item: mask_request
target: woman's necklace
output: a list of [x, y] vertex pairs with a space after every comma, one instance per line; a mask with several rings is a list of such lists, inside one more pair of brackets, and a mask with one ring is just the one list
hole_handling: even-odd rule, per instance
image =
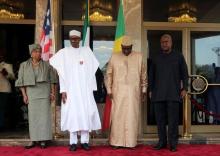
[[38, 66], [39, 65], [40, 61], [36, 62], [35, 63], [32, 59], [32, 65], [34, 66]]

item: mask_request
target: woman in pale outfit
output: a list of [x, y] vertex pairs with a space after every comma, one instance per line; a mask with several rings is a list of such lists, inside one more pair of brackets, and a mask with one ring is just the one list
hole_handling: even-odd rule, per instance
[[51, 111], [51, 105], [50, 107], [51, 100], [54, 100], [55, 96], [55, 85], [57, 82], [56, 74], [50, 65], [46, 62], [41, 59], [41, 55], [42, 49], [39, 44], [33, 44], [29, 46], [31, 58], [21, 64], [19, 69], [18, 78], [15, 85], [20, 88], [23, 98], [24, 103], [28, 105], [28, 111], [29, 127], [30, 139], [31, 141], [29, 145], [25, 146], [26, 149], [31, 149], [29, 148], [35, 147], [39, 141], [41, 148], [46, 148], [46, 140], [52, 140], [52, 134]]

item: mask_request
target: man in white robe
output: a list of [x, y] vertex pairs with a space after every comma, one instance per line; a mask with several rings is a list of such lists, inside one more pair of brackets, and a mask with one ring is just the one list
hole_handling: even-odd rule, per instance
[[69, 31], [69, 35], [71, 46], [64, 48], [60, 50], [49, 60], [51, 65], [57, 70], [59, 76], [60, 86], [60, 93], [62, 94], [61, 111], [61, 130], [63, 131], [68, 130], [70, 133], [70, 151], [76, 151], [77, 147], [77, 134], [81, 134], [81, 145], [84, 150], [90, 150], [88, 145], [89, 141], [89, 132], [100, 129], [101, 125], [98, 111], [96, 103], [93, 95], [93, 91], [97, 89], [95, 74], [98, 68], [99, 64], [93, 53], [89, 47], [79, 47], [79, 43], [81, 38], [81, 33], [75, 30]]

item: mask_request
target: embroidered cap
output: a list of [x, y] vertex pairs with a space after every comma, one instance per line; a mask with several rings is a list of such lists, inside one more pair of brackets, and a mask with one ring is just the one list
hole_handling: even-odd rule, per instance
[[132, 41], [130, 37], [131, 36], [125, 36], [122, 38], [122, 42], [121, 45], [126, 46], [131, 46], [132, 45]]

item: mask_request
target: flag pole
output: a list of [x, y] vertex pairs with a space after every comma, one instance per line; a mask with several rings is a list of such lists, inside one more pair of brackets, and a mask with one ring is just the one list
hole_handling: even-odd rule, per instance
[[[54, 19], [58, 16], [55, 15], [56, 11], [56, 5], [58, 5], [57, 2], [50, 0], [47, 1], [50, 2], [51, 7], [52, 5], [51, 10], [51, 21], [52, 29], [53, 39], [54, 39], [52, 43], [53, 47], [53, 54], [54, 54], [56, 49], [55, 44], [56, 44], [55, 39], [56, 41], [55, 35], [56, 37], [55, 32], [55, 28], [54, 24], [55, 24], [57, 19]], [[56, 105], [57, 101], [56, 98], [55, 99], [52, 103], [53, 104], [52, 106], [54, 114], [53, 116], [54, 120], [54, 131], [53, 129], [54, 134], [53, 135], [54, 139], [63, 138], [64, 136], [62, 134], [58, 133], [56, 129], [57, 123], [57, 114]], [[58, 96], [57, 94], [58, 92], [58, 88], [56, 84], [55, 86], [55, 97], [59, 97]]]
[[[90, 13], [89, 15], [90, 10], [89, 12], [90, 8], [90, 0], [87, 0], [87, 10], [86, 11], [89, 24], [90, 26], [90, 19], [89, 17]], [[95, 137], [94, 133], [92, 132], [91, 137], [91, 141], [93, 144], [93, 140]]]
[[89, 18], [89, 12], [90, 0], [88, 0], [88, 7], [87, 5], [88, 9], [87, 15], [88, 19], [88, 20], [90, 23]]

